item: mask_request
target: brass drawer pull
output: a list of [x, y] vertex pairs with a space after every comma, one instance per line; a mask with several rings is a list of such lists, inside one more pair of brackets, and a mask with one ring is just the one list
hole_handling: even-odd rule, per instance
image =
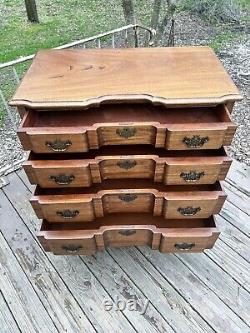
[[137, 162], [134, 160], [123, 160], [125, 161], [121, 161], [117, 162], [117, 164], [120, 168], [125, 169], [127, 170], [132, 168], [136, 166]]
[[190, 148], [199, 148], [203, 146], [203, 145], [209, 141], [209, 137], [201, 137], [198, 135], [194, 135], [192, 138], [184, 137], [183, 142], [184, 143]]
[[120, 230], [119, 233], [120, 234], [124, 236], [128, 236], [132, 235], [136, 233], [136, 230], [133, 230], [128, 229], [124, 230]]
[[177, 249], [182, 251], [186, 251], [191, 250], [194, 246], [195, 248], [195, 243], [177, 243], [173, 246]]
[[122, 128], [118, 128], [115, 133], [121, 137], [126, 138], [126, 139], [132, 137], [136, 134], [136, 129], [132, 127], [126, 127]]
[[123, 201], [128, 202], [134, 201], [137, 197], [137, 195], [133, 194], [121, 194], [120, 196], [119, 194], [119, 199]]
[[49, 141], [46, 141], [45, 145], [53, 151], [58, 152], [63, 152], [67, 150], [69, 146], [73, 145], [72, 144], [72, 142], [68, 140], [67, 141], [63, 141], [59, 139], [57, 139], [51, 142]]
[[77, 216], [78, 214], [79, 216], [79, 211], [77, 210], [65, 210], [61, 211], [57, 211], [56, 214], [59, 216], [64, 218], [65, 219], [71, 219]]
[[68, 253], [73, 253], [71, 254], [75, 253], [80, 252], [78, 251], [82, 249], [82, 246], [80, 245], [65, 245], [61, 247], [63, 248], [62, 249]]
[[56, 181], [54, 182], [60, 185], [69, 185], [75, 178], [75, 176], [74, 175], [70, 175], [60, 174], [58, 175], [52, 175], [51, 174], [50, 179]]
[[177, 210], [181, 215], [186, 216], [192, 216], [196, 215], [200, 210], [201, 212], [201, 208], [199, 207], [194, 208], [194, 207], [189, 206], [187, 207], [179, 207]]
[[200, 178], [204, 176], [205, 175], [204, 171], [201, 172], [191, 171], [187, 173], [183, 172], [180, 175], [180, 177], [184, 179], [187, 182], [194, 182], [200, 180]]

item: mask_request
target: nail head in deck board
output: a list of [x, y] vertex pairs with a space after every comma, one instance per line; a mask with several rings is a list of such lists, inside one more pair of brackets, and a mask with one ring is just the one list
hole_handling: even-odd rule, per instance
[[[106, 252], [98, 252], [95, 256], [87, 257], [81, 257], [83, 261], [102, 284], [113, 299], [116, 296], [127, 302], [130, 299], [134, 299], [137, 304], [137, 308], [140, 310], [142, 306], [146, 302], [147, 298], [145, 297], [144, 292], [139, 289], [121, 268], [117, 264], [110, 255]], [[125, 316], [129, 319], [138, 332], [144, 333], [161, 332], [168, 332], [170, 333], [175, 332], [172, 328], [150, 302], [146, 312], [144, 315], [140, 315], [137, 310], [132, 312], [126, 309], [124, 311]]]
[[140, 248], [140, 249], [144, 255], [167, 280], [181, 293], [185, 295], [185, 297], [193, 308], [201, 315], [203, 319], [207, 321], [216, 332], [245, 333], [249, 333], [249, 327], [231, 310], [197, 277], [175, 256], [173, 254], [163, 255], [157, 251], [150, 251], [147, 247]]
[[139, 288], [141, 285], [141, 281], [143, 281], [143, 291], [145, 295], [161, 314], [165, 318], [170, 322], [178, 333], [193, 332], [213, 332], [210, 326], [201, 318], [197, 312], [193, 310], [189, 303], [179, 294], [167, 280], [163, 278], [150, 262], [146, 260], [136, 248], [132, 247], [127, 249], [111, 248], [108, 251], [115, 260]]
[[[19, 263], [26, 274], [22, 279], [31, 283], [34, 289], [44, 306], [58, 330], [62, 332], [66, 330], [70, 332], [96, 332], [73, 297], [68, 291], [63, 282], [48, 260], [46, 256], [21, 219], [13, 209], [2, 191], [0, 192], [1, 208], [1, 218], [9, 222], [2, 225], [1, 229], [9, 245], [14, 252]], [[28, 221], [33, 220], [33, 224], [35, 218], [32, 211], [28, 210], [29, 214], [25, 216]], [[19, 194], [19, 200], [21, 196], [16, 183], [13, 193]], [[25, 202], [21, 200], [19, 208], [24, 212]], [[39, 307], [33, 306], [37, 313]]]
[[0, 293], [0, 321], [1, 333], [22, 333], [19, 329], [15, 320], [1, 292]]
[[[33, 333], [46, 331], [56, 333], [58, 332], [47, 312], [31, 285], [13, 253], [1, 233], [0, 234], [0, 283], [1, 291], [15, 319], [18, 323], [21, 332], [26, 332]], [[18, 237], [23, 236], [17, 232], [12, 234], [13, 239], [16, 238], [13, 242], [19, 243]], [[4, 204], [4, 200], [1, 200], [2, 210], [7, 208]], [[2, 211], [0, 217], [3, 217]], [[12, 245], [11, 247], [13, 251]], [[1, 198], [1, 192], [0, 197]]]
[[186, 254], [185, 257], [182, 255], [176, 255], [181, 262], [190, 269], [194, 275], [195, 275], [207, 286], [234, 312], [247, 324], [250, 326], [250, 294], [245, 290], [241, 288], [240, 284], [236, 282], [232, 279], [230, 275], [224, 272], [208, 257], [204, 254], [197, 254], [195, 257], [190, 254]]
[[[86, 267], [80, 258], [76, 256], [77, 266], [72, 264], [73, 259], [66, 257], [58, 257], [48, 253], [46, 258], [46, 253], [42, 253], [40, 261], [40, 266], [46, 268], [46, 271], [52, 271], [47, 280], [44, 281], [45, 293], [46, 293], [51, 278], [56, 287], [61, 289], [61, 294], [66, 294], [68, 298], [72, 298], [67, 303], [68, 309], [72, 315], [78, 318], [84, 317], [84, 313], [82, 313], [78, 306], [73, 304], [74, 298], [84, 311], [98, 332], [116, 332], [116, 328], [121, 330], [119, 331], [134, 332], [130, 324], [120, 312], [104, 312], [101, 302], [102, 301], [101, 296], [105, 295], [106, 300], [110, 298], [97, 280], [93, 281], [94, 288], [88, 291], [87, 295], [81, 290], [81, 286], [86, 282], [83, 272], [92, 276], [91, 272]], [[25, 221], [31, 233], [35, 234], [36, 227], [41, 223], [36, 217], [28, 201], [30, 193], [16, 174], [10, 174], [10, 186], [4, 190], [9, 199]], [[52, 293], [56, 293], [56, 298], [59, 304], [64, 304], [65, 299], [59, 296], [56, 289], [54, 292], [52, 288]], [[71, 274], [74, 266], [79, 270], [78, 274]], [[62, 279], [67, 288], [60, 283], [61, 279]], [[55, 271], [59, 272], [60, 277]], [[36, 260], [40, 257], [38, 254]], [[78, 285], [75, 283], [79, 281]]]
[[[149, 101], [153, 103], [174, 104], [215, 104], [242, 99], [238, 90], [211, 48], [210, 47], [197, 47], [155, 48], [112, 49], [92, 50], [42, 50], [37, 53], [29, 69], [11, 101], [10, 105], [17, 106], [39, 107], [40, 108], [64, 106], [68, 107], [97, 105], [104, 101], [123, 102], [128, 100], [133, 101]], [[86, 69], [91, 65], [91, 70]]]

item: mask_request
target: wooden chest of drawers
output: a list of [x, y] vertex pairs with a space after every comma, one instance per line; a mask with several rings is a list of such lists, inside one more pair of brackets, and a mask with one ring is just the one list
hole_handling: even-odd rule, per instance
[[39, 51], [10, 104], [17, 107], [23, 118], [18, 133], [24, 149], [31, 151], [24, 167], [31, 183], [37, 185], [31, 203], [38, 217], [43, 220], [38, 237], [45, 250], [58, 254], [92, 254], [109, 246], [148, 245], [163, 252], [199, 252], [212, 247], [219, 234], [213, 214], [218, 214], [226, 197], [218, 182], [224, 179], [232, 161], [226, 154], [224, 147], [231, 143], [236, 127], [229, 118], [234, 102], [241, 99], [237, 89], [210, 48], [204, 47], [184, 47], [180, 48], [144, 48], [140, 49]]

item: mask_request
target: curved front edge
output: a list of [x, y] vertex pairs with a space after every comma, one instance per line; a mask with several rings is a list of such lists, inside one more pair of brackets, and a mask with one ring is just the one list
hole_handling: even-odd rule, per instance
[[203, 252], [205, 249], [209, 249], [213, 247], [220, 233], [217, 228], [197, 228], [193, 229], [170, 229], [162, 233], [161, 241], [160, 244], [159, 251], [165, 253], [172, 253], [176, 252], [181, 253]]

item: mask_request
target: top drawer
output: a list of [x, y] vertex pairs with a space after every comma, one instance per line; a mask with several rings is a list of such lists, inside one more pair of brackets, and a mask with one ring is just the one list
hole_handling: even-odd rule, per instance
[[229, 145], [233, 137], [236, 127], [230, 120], [229, 113], [225, 105], [220, 105], [213, 107], [169, 108], [144, 104], [124, 104], [120, 105], [105, 105], [98, 108], [93, 108], [85, 110], [57, 111], [51, 111], [27, 110], [18, 132], [19, 137], [24, 148], [39, 153], [82, 152], [108, 145], [149, 144], [161, 148], [172, 150], [217, 149], [224, 145]]

